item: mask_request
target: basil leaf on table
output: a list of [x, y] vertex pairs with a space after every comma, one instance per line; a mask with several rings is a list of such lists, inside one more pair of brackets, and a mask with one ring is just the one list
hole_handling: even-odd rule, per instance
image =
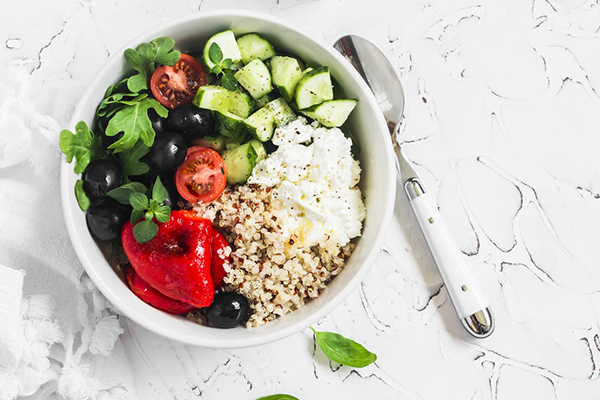
[[261, 397], [255, 400], [299, 400], [299, 399], [293, 396], [285, 394], [274, 394], [276, 395], [272, 395]]
[[337, 363], [357, 368], [361, 368], [371, 364], [377, 359], [377, 356], [358, 343], [339, 334], [331, 332], [319, 332], [311, 327], [310, 329], [314, 332], [316, 339], [318, 345], [328, 358]]

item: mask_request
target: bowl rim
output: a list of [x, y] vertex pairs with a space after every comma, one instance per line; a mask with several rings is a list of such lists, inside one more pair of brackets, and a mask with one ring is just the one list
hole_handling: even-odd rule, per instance
[[[183, 343], [208, 348], [243, 348], [261, 345], [279, 340], [305, 329], [330, 313], [342, 303], [356, 288], [373, 264], [378, 253], [382, 248], [393, 214], [396, 188], [396, 177], [391, 140], [383, 141], [386, 153], [385, 163], [390, 172], [387, 176], [387, 181], [382, 183], [389, 189], [383, 212], [382, 222], [363, 264], [352, 279], [326, 304], [307, 317], [293, 324], [265, 335], [251, 335], [234, 343], [226, 343], [221, 340], [193, 337], [173, 329], [165, 334], [163, 325], [148, 318], [139, 318], [139, 312], [126, 303], [120, 303], [118, 296], [104, 281], [94, 266], [79, 237], [71, 210], [79, 209], [71, 186], [67, 185], [67, 180], [73, 175], [72, 164], [67, 163], [64, 155], [61, 160], [60, 185], [61, 200], [64, 218], [73, 247], [84, 269], [97, 288], [119, 311], [137, 324], [160, 336]], [[340, 61], [346, 71], [352, 75], [375, 109], [379, 109], [379, 105], [370, 89], [350, 63], [331, 46], [319, 38], [312, 37], [289, 21], [272, 15], [253, 11], [223, 9], [216, 11], [202, 12], [174, 19], [157, 25], [136, 36], [109, 57], [96, 74], [80, 98], [74, 110], [68, 126], [72, 129], [78, 121], [83, 119], [82, 115], [94, 92], [90, 89], [100, 86], [109, 70], [113, 70], [122, 59], [124, 51], [128, 48], [136, 48], [141, 43], [159, 37], [160, 33], [182, 24], [214, 18], [251, 18], [285, 26], [312, 42], [320, 46]], [[378, 121], [378, 130], [387, 133], [388, 129], [382, 114]]]

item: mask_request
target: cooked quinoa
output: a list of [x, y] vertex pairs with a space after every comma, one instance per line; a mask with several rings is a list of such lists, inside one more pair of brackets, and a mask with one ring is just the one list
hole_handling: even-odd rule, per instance
[[345, 264], [345, 260], [355, 247], [351, 242], [341, 246], [329, 235], [317, 245], [310, 247], [304, 244], [302, 229], [287, 234], [277, 215], [283, 206], [280, 201], [269, 194], [273, 190], [268, 186], [256, 184], [249, 184], [232, 188], [228, 187], [220, 198], [214, 202], [204, 205], [195, 205], [194, 208], [200, 215], [213, 221], [213, 226], [220, 230], [232, 246], [232, 263], [225, 278], [225, 290], [234, 290], [248, 297], [251, 314], [247, 322], [247, 327], [257, 327], [304, 305], [309, 299], [318, 297], [332, 278], [341, 272]]

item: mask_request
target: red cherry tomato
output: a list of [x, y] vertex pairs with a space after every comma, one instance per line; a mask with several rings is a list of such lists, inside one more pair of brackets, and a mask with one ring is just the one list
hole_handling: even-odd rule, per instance
[[226, 184], [226, 178], [223, 160], [217, 152], [209, 148], [201, 146], [193, 146], [188, 148], [186, 158], [175, 173], [175, 181], [177, 189], [180, 195], [186, 200], [193, 203], [207, 203], [216, 199], [222, 194]]
[[182, 53], [179, 61], [172, 66], [161, 65], [153, 72], [150, 82], [151, 91], [155, 98], [164, 106], [171, 109], [185, 103], [191, 103], [199, 87], [207, 83], [206, 74], [201, 64], [194, 58], [186, 54]]

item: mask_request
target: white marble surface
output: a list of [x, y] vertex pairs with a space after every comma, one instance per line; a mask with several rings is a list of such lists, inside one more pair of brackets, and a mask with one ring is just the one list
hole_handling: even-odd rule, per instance
[[227, 8], [249, 9], [275, 15], [330, 43], [345, 33], [359, 34], [377, 44], [392, 61], [401, 76], [407, 102], [401, 135], [408, 158], [416, 164], [475, 275], [491, 301], [498, 327], [490, 339], [479, 340], [469, 337], [459, 323], [402, 192], [397, 195], [397, 208], [385, 246], [361, 286], [336, 310], [317, 324], [319, 329], [339, 332], [365, 345], [380, 357], [374, 365], [358, 370], [329, 363], [315, 345], [309, 329], [270, 345], [231, 351], [189, 347], [163, 339], [126, 320], [122, 342], [139, 399], [253, 399], [273, 393], [289, 393], [301, 399], [446, 399], [451, 400], [600, 399], [600, 255], [600, 6], [594, 1], [577, 0], [443, 1], [393, 0], [110, 0], [3, 1], [0, 29], [0, 67], [21, 66], [29, 72], [29, 93], [38, 111], [66, 124], [81, 92], [106, 59], [134, 37], [157, 24], [188, 14]]

